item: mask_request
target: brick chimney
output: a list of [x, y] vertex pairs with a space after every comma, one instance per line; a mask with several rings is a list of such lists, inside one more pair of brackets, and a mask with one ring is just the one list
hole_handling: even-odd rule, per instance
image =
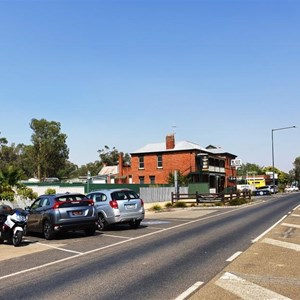
[[119, 176], [123, 176], [123, 154], [121, 151], [119, 154], [118, 166]]
[[175, 147], [175, 138], [174, 134], [170, 134], [166, 136], [166, 149], [174, 149]]

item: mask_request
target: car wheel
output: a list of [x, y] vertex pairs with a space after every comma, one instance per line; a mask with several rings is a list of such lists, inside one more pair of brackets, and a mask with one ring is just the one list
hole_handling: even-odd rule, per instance
[[50, 240], [54, 238], [55, 235], [54, 232], [53, 228], [50, 222], [46, 220], [44, 223], [43, 228], [43, 233], [46, 240]]
[[100, 231], [104, 231], [107, 227], [107, 223], [103, 214], [98, 214], [98, 230]]
[[141, 220], [131, 220], [129, 223], [129, 224], [131, 228], [135, 228], [135, 229], [139, 227], [141, 222]]
[[96, 228], [94, 227], [92, 227], [84, 230], [86, 235], [87, 236], [91, 236], [95, 234]]

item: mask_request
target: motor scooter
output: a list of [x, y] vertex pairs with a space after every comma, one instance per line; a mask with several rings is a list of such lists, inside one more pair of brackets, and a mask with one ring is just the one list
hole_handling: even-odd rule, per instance
[[0, 243], [2, 243], [6, 240], [8, 243], [12, 243], [15, 247], [20, 245], [21, 244], [24, 232], [24, 228], [27, 222], [27, 217], [28, 213], [24, 210], [19, 208], [13, 209], [8, 209], [7, 207], [4, 209], [4, 213], [1, 213], [0, 218]]

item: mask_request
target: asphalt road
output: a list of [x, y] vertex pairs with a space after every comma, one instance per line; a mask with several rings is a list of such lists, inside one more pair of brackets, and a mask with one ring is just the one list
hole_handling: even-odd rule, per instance
[[182, 209], [160, 213], [148, 213], [140, 229], [132, 230], [125, 226], [119, 226], [103, 233], [98, 233], [91, 238], [79, 233], [70, 233], [52, 241], [45, 241], [40, 236], [28, 237], [21, 248], [15, 248], [10, 245], [0, 245], [0, 299], [86, 299], [175, 299], [196, 282], [206, 283], [219, 273], [228, 264], [226, 260], [238, 251], [244, 251], [251, 245], [253, 240], [277, 221], [289, 211], [300, 203], [300, 198], [295, 194], [282, 197], [265, 197], [266, 201], [249, 206], [225, 208], [198, 208]]

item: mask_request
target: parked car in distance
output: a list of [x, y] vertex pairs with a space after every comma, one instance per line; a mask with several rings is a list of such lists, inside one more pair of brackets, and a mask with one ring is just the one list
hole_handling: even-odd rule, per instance
[[287, 187], [283, 190], [286, 192], [295, 192], [299, 191], [299, 187], [297, 186], [289, 186], [291, 187]]
[[258, 188], [258, 189], [252, 191], [252, 193], [255, 197], [256, 196], [271, 195], [271, 193], [269, 189], [262, 189]]
[[[264, 185], [266, 186], [262, 186], [256, 189], [258, 191], [262, 191], [266, 190], [270, 191], [271, 194], [274, 194], [274, 186], [272, 185]], [[278, 193], [278, 186], [275, 185], [275, 193]]]
[[138, 228], [145, 215], [144, 204], [143, 200], [139, 196], [135, 191], [128, 189], [108, 189], [104, 190], [99, 190], [91, 192], [87, 195], [88, 198], [93, 200], [97, 211], [98, 217], [98, 228], [101, 232], [106, 229], [108, 225], [120, 223], [127, 223], [133, 228]]
[[26, 235], [31, 232], [38, 232], [43, 233], [45, 239], [49, 240], [55, 237], [56, 233], [77, 230], [84, 230], [86, 235], [90, 236], [94, 234], [97, 228], [97, 213], [92, 200], [88, 199], [85, 195], [78, 193], [66, 193], [62, 194], [41, 195], [35, 200], [31, 206], [25, 209], [29, 212], [28, 216], [27, 225], [25, 229]]

